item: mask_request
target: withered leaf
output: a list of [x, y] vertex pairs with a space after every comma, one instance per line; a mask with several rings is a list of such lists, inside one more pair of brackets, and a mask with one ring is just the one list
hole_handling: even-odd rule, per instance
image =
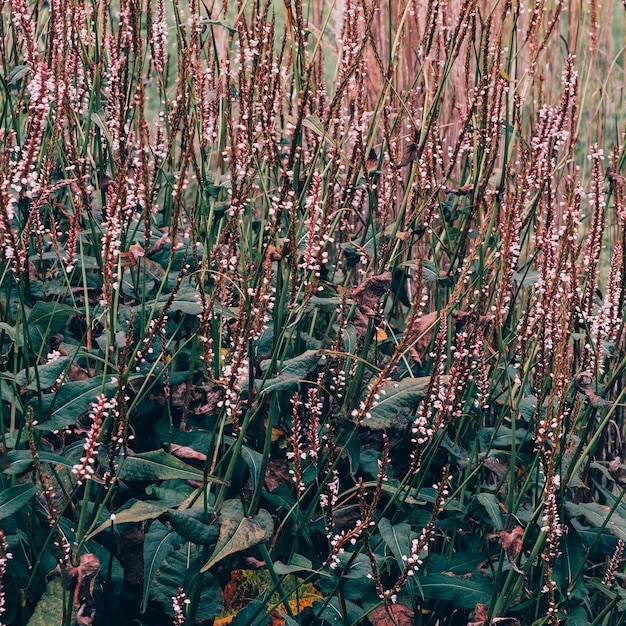
[[392, 604], [387, 606], [383, 605], [374, 610], [370, 615], [370, 620], [373, 626], [413, 626], [415, 618], [414, 611], [402, 604]]
[[366, 304], [370, 306], [374, 304], [389, 290], [392, 280], [392, 275], [390, 271], [386, 271], [380, 274], [372, 276], [364, 281], [353, 290], [352, 297], [360, 304]]
[[188, 446], [185, 446], [172, 443], [170, 446], [170, 453], [174, 456], [181, 459], [192, 459], [197, 460], [203, 462], [207, 459], [206, 455], [199, 452]]
[[522, 547], [522, 538], [525, 530], [520, 526], [515, 526], [511, 532], [503, 530], [500, 533], [501, 542], [507, 556], [510, 560], [514, 560], [520, 554]]

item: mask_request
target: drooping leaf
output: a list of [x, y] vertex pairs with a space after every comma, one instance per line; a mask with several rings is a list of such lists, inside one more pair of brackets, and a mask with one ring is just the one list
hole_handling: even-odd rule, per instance
[[[339, 602], [336, 597], [333, 597], [322, 612], [320, 617], [329, 624], [342, 625], [346, 623], [353, 624], [357, 623], [364, 615], [364, 610], [356, 604], [348, 600], [344, 600], [342, 604], [345, 609], [347, 621], [347, 623], [343, 616], [343, 609], [340, 607]], [[314, 606], [314, 610], [318, 604], [317, 602]]]
[[185, 539], [194, 543], [204, 545], [214, 543], [218, 537], [219, 530], [217, 524], [208, 524], [203, 521], [204, 513], [203, 509], [186, 509], [182, 510], [170, 510], [167, 514], [167, 519], [174, 529]]
[[[4, 473], [8, 475], [15, 475], [27, 470], [33, 460], [32, 454], [30, 450], [13, 450], [8, 453], [9, 467], [4, 470]], [[45, 451], [39, 451], [39, 459], [43, 462], [48, 462], [63, 466], [69, 469], [73, 467], [74, 463], [57, 454]]]
[[23, 484], [5, 489], [0, 495], [0, 520], [10, 516], [17, 512], [23, 506], [33, 497], [36, 491], [34, 485], [30, 484]]
[[[241, 451], [241, 456], [244, 461], [249, 467], [254, 486], [256, 486], [261, 478], [261, 470], [263, 466], [263, 455], [259, 452], [247, 446], [242, 446]], [[233, 444], [235, 439], [229, 436], [225, 436], [224, 441], [228, 444]]]
[[269, 379], [264, 382], [258, 381], [258, 391], [262, 394], [286, 389], [296, 385], [303, 380], [314, 370], [321, 358], [318, 350], [308, 350], [303, 353], [295, 357], [284, 362], [279, 373], [276, 377]]
[[[499, 448], [511, 448], [513, 439], [513, 430], [505, 426], [501, 426], [497, 428], [488, 427], [483, 429], [478, 433], [482, 449]], [[530, 435], [526, 429], [516, 428], [515, 431], [516, 445], [519, 446], [529, 439]]]
[[398, 382], [391, 382], [384, 385], [377, 404], [369, 411], [371, 417], [365, 418], [363, 425], [373, 430], [380, 430], [394, 426], [402, 429], [406, 424], [406, 418], [419, 404], [428, 386], [430, 380], [429, 376], [419, 378], [406, 378]]
[[45, 592], [38, 602], [27, 626], [44, 626], [59, 625], [63, 624], [64, 592], [62, 581], [58, 576], [50, 580], [47, 584]]
[[499, 505], [499, 500], [495, 494], [483, 492], [476, 495], [477, 499], [485, 509], [495, 528], [499, 531], [504, 528], [502, 518], [502, 516]]
[[59, 430], [67, 426], [75, 424], [78, 416], [86, 412], [99, 393], [111, 392], [116, 388], [116, 384], [112, 383], [110, 377], [97, 376], [89, 380], [73, 381], [66, 382], [60, 386], [56, 393], [44, 394], [42, 401], [44, 414], [35, 428], [45, 431]]
[[450, 601], [454, 606], [464, 609], [472, 609], [478, 604], [489, 604], [492, 593], [492, 587], [488, 579], [481, 576], [457, 576], [445, 573], [433, 573], [419, 578], [419, 584], [424, 596], [428, 599]]
[[626, 541], [626, 519], [616, 511], [611, 512], [611, 508], [594, 502], [586, 503], [582, 503], [564, 502], [566, 512], [572, 517], [583, 517], [589, 524], [595, 528], [600, 528], [604, 526], [605, 529], [620, 539]]
[[169, 529], [164, 525], [157, 521], [152, 523], [148, 532], [145, 537], [143, 550], [144, 558], [144, 568], [143, 597], [140, 610], [142, 614], [145, 612], [149, 598], [149, 591], [157, 570], [163, 561], [177, 548], [179, 548], [182, 542], [177, 533]]
[[411, 530], [410, 524], [404, 522], [394, 525], [386, 518], [380, 518], [378, 529], [383, 539], [393, 554], [400, 568], [404, 568], [405, 564], [403, 557], [408, 557], [411, 552], [410, 536]]
[[36, 352], [40, 352], [45, 345], [47, 337], [60, 331], [66, 323], [70, 317], [76, 315], [76, 310], [64, 304], [53, 301], [48, 301], [38, 300], [31, 310], [28, 317], [28, 328], [32, 344]]
[[312, 562], [307, 558], [299, 554], [293, 554], [288, 565], [278, 561], [274, 565], [274, 571], [279, 575], [283, 575], [303, 571], [314, 571], [312, 568]]
[[108, 519], [87, 536], [90, 538], [114, 525], [126, 523], [135, 523], [158, 518], [170, 508], [170, 504], [168, 503], [141, 500], [134, 502], [129, 506], [116, 512], [114, 519]]
[[202, 480], [204, 472], [191, 466], [162, 450], [156, 450], [137, 454], [127, 457], [120, 466], [118, 474], [120, 479], [127, 481], [143, 481], [166, 480], [171, 479]]
[[[197, 584], [198, 568], [201, 562], [201, 553], [202, 549], [189, 543], [184, 543], [178, 548], [171, 551], [166, 558], [162, 560], [156, 571], [149, 590], [149, 597], [163, 605], [165, 611], [168, 615], [173, 616], [172, 597], [176, 596], [179, 587], [183, 588], [189, 597]], [[222, 611], [222, 596], [216, 580], [210, 573], [204, 573], [201, 588], [201, 594], [196, 618], [199, 623], [214, 619]]]
[[16, 374], [15, 380], [18, 385], [23, 386], [30, 390], [43, 390], [51, 388], [63, 373], [69, 365], [72, 359], [68, 355], [57, 359], [51, 362], [40, 365], [31, 366], [28, 370], [24, 369]]
[[205, 565], [200, 569], [202, 573], [227, 556], [247, 549], [271, 538], [273, 533], [273, 522], [270, 514], [262, 508], [258, 514], [251, 518], [244, 517], [243, 507], [237, 499], [224, 502], [220, 516], [220, 529], [218, 541], [212, 555]]

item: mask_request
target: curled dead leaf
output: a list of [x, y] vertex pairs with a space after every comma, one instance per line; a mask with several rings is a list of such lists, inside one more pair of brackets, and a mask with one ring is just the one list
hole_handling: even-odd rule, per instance
[[392, 604], [387, 606], [383, 605], [374, 610], [370, 615], [370, 621], [373, 626], [413, 626], [415, 619], [415, 614], [413, 610], [406, 606], [401, 604]]
[[512, 531], [508, 532], [504, 530], [500, 531], [500, 535], [502, 546], [509, 560], [515, 560], [520, 553], [522, 548], [522, 541], [524, 530], [521, 526], [515, 526]]
[[207, 458], [206, 455], [199, 452], [188, 446], [185, 446], [172, 443], [170, 446], [170, 453], [174, 456], [181, 459], [191, 459], [200, 461], [205, 462]]
[[74, 607], [76, 611], [75, 622], [76, 626], [91, 626], [95, 617], [95, 604], [93, 594], [96, 576], [100, 570], [100, 562], [96, 555], [91, 553], [84, 553], [80, 555], [79, 565], [76, 567], [69, 566], [66, 571], [67, 581], [70, 587], [74, 584]]
[[573, 377], [573, 381], [577, 391], [587, 396], [592, 404], [595, 405], [601, 398], [595, 392], [592, 387], [594, 381], [592, 373], [588, 371], [583, 371]]

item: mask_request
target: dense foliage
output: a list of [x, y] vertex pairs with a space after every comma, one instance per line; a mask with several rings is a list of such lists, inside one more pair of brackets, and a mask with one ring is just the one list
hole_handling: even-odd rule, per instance
[[0, 12], [0, 447], [0, 620], [7, 624], [346, 624], [617, 626], [626, 621], [623, 554], [626, 529], [624, 438], [626, 194], [623, 104], [623, 7], [619, 4], [458, 0], [447, 2], [370, 0], [200, 3], [196, 1], [6, 0]]

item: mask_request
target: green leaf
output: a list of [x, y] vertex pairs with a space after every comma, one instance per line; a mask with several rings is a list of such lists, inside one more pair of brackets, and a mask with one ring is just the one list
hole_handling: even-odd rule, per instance
[[48, 338], [52, 335], [59, 332], [65, 325], [69, 318], [77, 314], [76, 310], [64, 304], [53, 301], [47, 301], [38, 300], [31, 310], [28, 317], [28, 328], [33, 347], [37, 353], [41, 352]]
[[586, 503], [581, 503], [565, 502], [564, 507], [569, 516], [574, 517], [583, 517], [589, 524], [595, 528], [606, 528], [606, 530], [620, 539], [626, 541], [626, 519], [620, 515], [615, 510], [609, 517], [610, 511], [609, 507], [594, 502]]
[[[30, 450], [11, 450], [8, 454], [9, 467], [3, 471], [8, 475], [15, 475], [27, 470], [33, 460], [32, 454]], [[39, 451], [39, 457], [40, 461], [52, 463], [63, 466], [69, 469], [73, 467], [74, 463], [69, 461], [60, 455], [44, 451]]]
[[163, 604], [164, 610], [168, 615], [173, 616], [172, 597], [176, 596], [179, 587], [183, 587], [188, 597], [195, 593], [196, 583], [200, 582], [201, 595], [196, 616], [197, 622], [208, 622], [220, 614], [222, 609], [222, 595], [218, 584], [214, 577], [209, 573], [204, 574], [202, 581], [198, 581], [198, 567], [202, 559], [201, 554], [203, 549], [185, 542], [180, 548], [172, 550], [168, 556], [160, 563], [151, 582], [149, 597]]
[[314, 370], [321, 358], [318, 350], [308, 350], [298, 356], [284, 362], [278, 375], [262, 384], [258, 380], [258, 389], [261, 394], [287, 389], [296, 385]]
[[585, 608], [582, 604], [577, 604], [572, 607], [567, 616], [567, 626], [588, 626], [589, 622]]
[[218, 526], [215, 524], [207, 524], [203, 520], [205, 514], [202, 509], [185, 509], [183, 510], [171, 510], [167, 512], [167, 519], [177, 533], [187, 540], [197, 544], [201, 544], [205, 545], [214, 543], [218, 536]]
[[143, 552], [144, 558], [144, 568], [143, 597], [140, 609], [141, 614], [145, 612], [148, 603], [150, 586], [156, 574], [157, 570], [163, 561], [172, 554], [175, 549], [180, 547], [181, 543], [181, 539], [176, 533], [157, 521], [153, 523], [145, 537]]
[[46, 590], [42, 597], [40, 598], [30, 619], [27, 626], [57, 626], [63, 624], [64, 603], [65, 591], [60, 577], [55, 577], [47, 583]]
[[491, 493], [480, 493], [475, 497], [486, 510], [493, 524], [498, 531], [503, 530], [504, 526], [503, 525], [502, 516], [499, 505], [499, 501], [496, 495]]
[[30, 484], [23, 484], [5, 489], [0, 495], [0, 520], [10, 516], [17, 512], [23, 506], [33, 497], [36, 491], [34, 485]]
[[[342, 604], [345, 609], [347, 621], [344, 621], [343, 612], [339, 605], [337, 598], [333, 597], [322, 612], [320, 618], [330, 624], [335, 624], [340, 625], [347, 624], [354, 624], [364, 617], [364, 610], [356, 604], [347, 600], [343, 600]], [[313, 609], [321, 603], [316, 602]]]
[[[486, 450], [493, 448], [511, 448], [512, 444], [512, 431], [510, 428], [503, 426], [496, 428], [491, 427], [483, 429], [479, 432], [479, 439], [482, 448]], [[526, 429], [515, 428], [516, 445], [519, 446], [526, 442], [531, 437]]]
[[121, 480], [130, 481], [143, 481], [166, 480], [179, 478], [189, 480], [203, 480], [203, 472], [187, 464], [163, 450], [156, 450], [149, 452], [135, 454], [126, 458], [119, 468], [118, 475]]
[[244, 517], [242, 504], [237, 500], [229, 500], [224, 503], [220, 516], [220, 529], [218, 541], [212, 556], [199, 572], [204, 572], [228, 555], [240, 552], [271, 538], [274, 530], [273, 521], [270, 514], [262, 508], [258, 514], [251, 518]]
[[10, 325], [5, 322], [0, 322], [0, 332], [5, 332], [9, 338], [18, 348], [22, 346], [22, 338], [21, 334], [17, 334], [15, 327]]
[[114, 519], [108, 519], [86, 537], [89, 539], [102, 531], [107, 529], [114, 525], [129, 523], [135, 523], [158, 518], [170, 508], [170, 504], [151, 501], [139, 501], [135, 500], [127, 507], [116, 512]]
[[78, 416], [89, 410], [91, 403], [95, 401], [97, 394], [111, 392], [116, 388], [116, 384], [111, 382], [110, 377], [97, 376], [89, 380], [79, 381], [69, 381], [60, 386], [56, 393], [46, 394], [42, 397], [42, 403], [44, 414], [42, 421], [36, 425], [37, 429], [45, 431], [60, 430], [66, 426], [75, 424]]
[[394, 525], [386, 518], [380, 518], [378, 529], [384, 541], [392, 552], [400, 568], [403, 569], [406, 565], [402, 557], [408, 557], [411, 553], [411, 546], [410, 542], [411, 526], [405, 522]]
[[31, 366], [28, 370], [24, 369], [16, 374], [15, 380], [18, 385], [25, 386], [30, 390], [43, 390], [51, 388], [65, 371], [72, 360], [71, 357], [60, 357], [54, 361], [37, 366]]
[[355, 554], [352, 552], [343, 552], [338, 555], [338, 567], [333, 571], [336, 573], [341, 573], [341, 576], [347, 579], [365, 580], [373, 583], [371, 578], [372, 572], [372, 567], [369, 558], [364, 554]]
[[384, 385], [378, 402], [369, 412], [371, 416], [364, 420], [363, 425], [373, 430], [380, 430], [394, 426], [402, 428], [406, 425], [406, 417], [417, 408], [427, 389], [430, 380], [429, 376], [419, 378], [406, 378], [398, 382], [391, 382]]
[[427, 259], [422, 259], [422, 265], [423, 279], [427, 282], [432, 282], [436, 281], [440, 279], [440, 274], [438, 269], [435, 264], [431, 261]]
[[280, 561], [275, 562], [273, 566], [276, 573], [281, 576], [287, 574], [304, 571], [315, 571], [311, 561], [298, 553], [292, 555], [289, 564], [285, 564]]
[[[241, 457], [248, 466], [250, 470], [254, 486], [256, 486], [261, 478], [261, 472], [263, 465], [263, 456], [261, 453], [246, 446], [242, 446], [241, 453]], [[234, 444], [234, 438], [229, 436], [225, 436], [224, 440], [227, 444], [232, 445]]]
[[425, 598], [429, 599], [449, 601], [458, 608], [467, 609], [473, 609], [477, 603], [489, 604], [492, 593], [492, 587], [487, 578], [478, 576], [462, 577], [444, 573], [434, 573], [419, 578], [420, 587]]

